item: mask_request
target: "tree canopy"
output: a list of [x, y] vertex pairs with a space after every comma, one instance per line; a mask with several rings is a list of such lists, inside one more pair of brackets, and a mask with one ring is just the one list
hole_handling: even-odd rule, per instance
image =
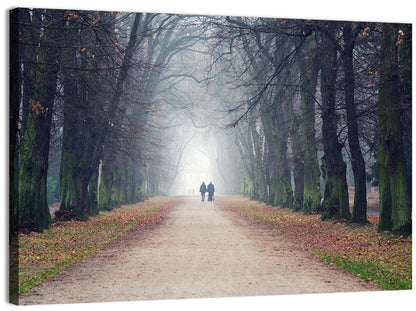
[[169, 194], [180, 173], [184, 155], [193, 140], [204, 141], [203, 150], [217, 170], [216, 177], [226, 192], [246, 195], [253, 199], [307, 213], [320, 213], [323, 220], [337, 218], [359, 223], [367, 223], [367, 194], [374, 185], [380, 188], [380, 231], [389, 230], [407, 234], [411, 233], [411, 62], [412, 28], [411, 24], [248, 17], [205, 16], [158, 13], [139, 13], [21, 8], [10, 11], [10, 229], [12, 234], [20, 230], [43, 230], [51, 223], [48, 198], [59, 199], [60, 209], [55, 215], [59, 219], [85, 219], [96, 213], [152, 196]]

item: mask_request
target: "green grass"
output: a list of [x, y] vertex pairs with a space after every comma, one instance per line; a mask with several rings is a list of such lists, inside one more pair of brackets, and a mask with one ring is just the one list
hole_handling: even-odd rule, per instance
[[332, 263], [341, 268], [365, 280], [379, 285], [384, 289], [390, 290], [407, 289], [412, 289], [412, 280], [404, 277], [395, 273], [395, 267], [388, 264], [381, 264], [376, 262], [363, 259], [350, 259], [340, 255], [329, 255], [326, 251], [316, 250], [310, 250], [311, 253], [328, 262], [328, 263]]

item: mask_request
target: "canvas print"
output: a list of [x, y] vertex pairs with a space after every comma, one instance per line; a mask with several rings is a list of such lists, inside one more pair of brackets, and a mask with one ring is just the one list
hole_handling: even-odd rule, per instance
[[354, 292], [412, 289], [412, 213], [411, 206], [412, 156], [412, 24], [401, 23], [225, 16], [40, 8], [17, 8], [9, 11], [10, 51], [9, 194], [9, 300], [18, 305], [79, 303]]

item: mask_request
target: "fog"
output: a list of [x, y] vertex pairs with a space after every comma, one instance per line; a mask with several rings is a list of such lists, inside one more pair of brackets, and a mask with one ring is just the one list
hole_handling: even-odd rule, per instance
[[[177, 174], [170, 180], [170, 184], [166, 186], [169, 195], [199, 195], [199, 188], [202, 182], [208, 183], [212, 182], [216, 188], [216, 193], [226, 193], [225, 186], [226, 182], [220, 174], [218, 166], [218, 150], [221, 146], [221, 137], [226, 132], [225, 128], [227, 120], [220, 89], [218, 85], [218, 74], [213, 73], [215, 69], [212, 63], [212, 56], [208, 47], [196, 40], [196, 43], [176, 53], [165, 68], [163, 75], [168, 78], [159, 84], [154, 101], [163, 103], [165, 114], [171, 117], [156, 118], [155, 122], [161, 128], [166, 128], [169, 133], [168, 140], [164, 142], [170, 153], [166, 175], [170, 176], [173, 169], [173, 164], [177, 166]], [[198, 26], [193, 31], [200, 31]]]
[[198, 139], [194, 139], [185, 150], [183, 158], [180, 164], [180, 172], [174, 182], [171, 194], [176, 195], [196, 195], [199, 191], [199, 187], [202, 182], [208, 183], [208, 181], [214, 180], [212, 165], [210, 160], [204, 151], [205, 145], [204, 147], [205, 142], [203, 137], [199, 137]]
[[[159, 195], [198, 195], [200, 183], [213, 181], [217, 193], [240, 194], [275, 205], [319, 208], [328, 180], [339, 176], [343, 181], [342, 191], [355, 186], [358, 170], [350, 169], [334, 173], [338, 168], [351, 167], [352, 157], [360, 158], [361, 168], [368, 180], [361, 178], [361, 190], [377, 184], [376, 159], [378, 72], [382, 24], [374, 24], [375, 30], [358, 32], [351, 79], [357, 81], [347, 114], [344, 83], [346, 74], [337, 47], [346, 43], [342, 36], [345, 28], [362, 27], [354, 22], [330, 23], [323, 21], [245, 17], [201, 16], [149, 13], [101, 13], [86, 11], [80, 14], [51, 11], [52, 21], [64, 27], [38, 28], [39, 33], [57, 31], [63, 41], [49, 42], [46, 34], [40, 45], [57, 70], [45, 66], [42, 78], [50, 94], [47, 108], [32, 100], [31, 111], [37, 115], [53, 109], [52, 123], [41, 130], [46, 140], [51, 136], [48, 148], [42, 149], [42, 155], [49, 164], [41, 172], [48, 172], [48, 201], [67, 199], [68, 209], [79, 205], [83, 213], [89, 209], [88, 195], [94, 200], [99, 197], [98, 208], [111, 208], [117, 204], [136, 201]], [[406, 167], [411, 168], [411, 131], [403, 131]], [[23, 109], [23, 99], [19, 103], [21, 115], [23, 129], [30, 109]], [[330, 27], [339, 40], [336, 46], [323, 30]], [[82, 182], [83, 194], [79, 199], [76, 186], [60, 189], [61, 185], [75, 185]], [[59, 22], [64, 17], [77, 26], [69, 33], [66, 25]], [[329, 67], [323, 56], [332, 57], [342, 65]], [[402, 121], [405, 128], [411, 128], [411, 118], [407, 117]], [[320, 46], [323, 41], [331, 48], [331, 55]], [[58, 44], [56, 51], [46, 53], [50, 44]], [[352, 153], [349, 139], [357, 142]], [[303, 197], [310, 198], [312, 204], [303, 204]], [[69, 50], [66, 42], [74, 42], [75, 46]], [[24, 81], [23, 86], [30, 86], [31, 79]], [[82, 21], [92, 23], [82, 28]], [[20, 95], [27, 95], [22, 86]], [[32, 146], [35, 151], [42, 146]], [[93, 193], [97, 187], [101, 193]]]

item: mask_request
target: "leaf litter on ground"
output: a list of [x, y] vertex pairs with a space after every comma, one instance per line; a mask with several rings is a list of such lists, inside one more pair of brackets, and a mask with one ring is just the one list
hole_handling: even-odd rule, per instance
[[261, 202], [251, 201], [246, 198], [236, 196], [225, 199], [228, 206], [238, 212], [241, 217], [249, 218], [268, 225], [304, 249], [331, 263], [336, 265], [368, 281], [379, 285], [384, 289], [412, 289], [412, 237], [397, 236], [387, 232], [378, 233], [378, 215], [367, 215], [370, 224], [364, 225], [353, 224], [343, 220], [322, 221], [320, 215], [316, 214], [308, 215], [277, 206], [271, 206]]
[[58, 273], [75, 262], [90, 255], [94, 251], [134, 226], [139, 226], [143, 227], [155, 225], [162, 222], [166, 213], [173, 205], [174, 199], [167, 197], [156, 197], [143, 202], [122, 206], [111, 211], [101, 211], [99, 215], [90, 217], [87, 221], [56, 221], [51, 224], [50, 228], [41, 232], [21, 233], [12, 241], [10, 251], [10, 297], [14, 297], [19, 293], [28, 289], [40, 283], [49, 277]]

